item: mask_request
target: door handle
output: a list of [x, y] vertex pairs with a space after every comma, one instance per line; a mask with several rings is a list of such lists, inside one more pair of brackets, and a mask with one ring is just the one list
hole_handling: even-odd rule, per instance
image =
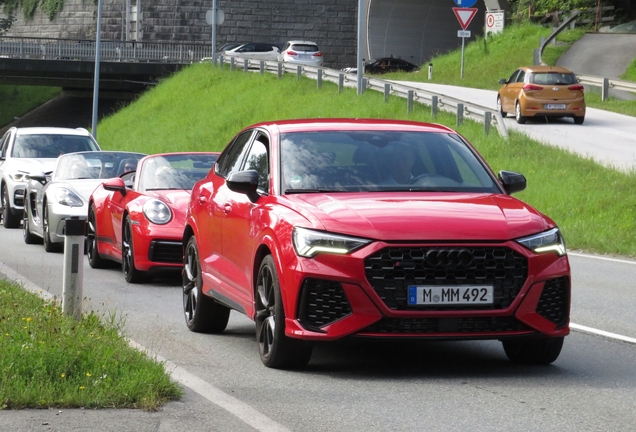
[[201, 204], [205, 204], [207, 200], [205, 196], [201, 195], [200, 194], [197, 198], [198, 203]]
[[225, 204], [223, 210], [223, 211], [226, 215], [230, 213], [231, 209], [231, 205], [229, 204]]

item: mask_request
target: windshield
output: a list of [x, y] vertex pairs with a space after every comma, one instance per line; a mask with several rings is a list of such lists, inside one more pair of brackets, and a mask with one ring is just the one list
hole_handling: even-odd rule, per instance
[[196, 182], [206, 176], [218, 157], [218, 154], [184, 154], [164, 155], [150, 158], [145, 161], [141, 170], [141, 176], [139, 186], [139, 190], [144, 191], [151, 190], [176, 189], [191, 190]]
[[108, 152], [94, 151], [96, 152], [74, 153], [64, 155], [59, 158], [53, 177], [54, 181], [81, 179], [106, 179], [118, 176], [128, 171], [133, 171], [136, 169], [137, 161], [142, 158], [146, 154], [123, 152]]
[[282, 178], [283, 193], [293, 193], [335, 191], [441, 191], [501, 193], [487, 170], [469, 147], [457, 135], [444, 133], [414, 132], [337, 131], [333, 132], [288, 133], [281, 136]]
[[12, 153], [12, 157], [17, 158], [56, 158], [63, 154], [75, 152], [88, 151], [96, 151], [100, 149], [90, 137], [86, 136], [55, 134], [34, 134], [30, 135], [17, 135]]

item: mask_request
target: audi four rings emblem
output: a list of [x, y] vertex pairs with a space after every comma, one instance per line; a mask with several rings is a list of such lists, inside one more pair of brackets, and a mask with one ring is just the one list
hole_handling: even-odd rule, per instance
[[474, 258], [471, 252], [466, 249], [432, 249], [427, 251], [425, 257], [425, 262], [431, 267], [470, 267], [474, 262]]

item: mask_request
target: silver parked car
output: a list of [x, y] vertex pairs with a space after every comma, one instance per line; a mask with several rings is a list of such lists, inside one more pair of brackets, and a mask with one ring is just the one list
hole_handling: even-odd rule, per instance
[[231, 46], [219, 53], [227, 57], [233, 57], [248, 58], [267, 61], [277, 61], [280, 51], [279, 47], [270, 43], [257, 43], [252, 42], [241, 44], [233, 47]]
[[80, 128], [34, 127], [23, 128], [11, 127], [5, 133], [0, 140], [0, 181], [2, 216], [5, 228], [19, 228], [23, 215], [24, 193], [27, 181], [25, 177], [28, 173], [36, 171], [41, 172], [51, 171], [58, 157], [63, 154], [82, 151], [99, 151], [100, 147], [92, 136], [86, 129]]
[[33, 172], [28, 175], [25, 197], [23, 228], [24, 240], [28, 245], [43, 242], [46, 252], [56, 252], [62, 249], [64, 241], [64, 227], [67, 219], [75, 219], [86, 220], [88, 215], [88, 199], [97, 186], [107, 179], [136, 171], [137, 162], [146, 154], [116, 151], [90, 151], [88, 152], [70, 153], [59, 157], [53, 172]]
[[284, 45], [280, 55], [278, 57], [278, 61], [285, 62], [292, 64], [303, 65], [318, 67], [322, 67], [323, 63], [323, 55], [318, 46], [315, 42], [308, 41], [292, 40], [294, 41], [289, 41]]

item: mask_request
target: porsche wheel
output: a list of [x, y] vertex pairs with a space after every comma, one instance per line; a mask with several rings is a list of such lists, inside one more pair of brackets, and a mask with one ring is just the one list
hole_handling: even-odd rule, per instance
[[44, 248], [46, 252], [60, 252], [63, 248], [63, 243], [58, 243], [52, 242], [50, 235], [50, 227], [48, 215], [47, 203], [45, 201], [43, 204], [43, 214], [42, 218], [43, 236], [43, 240]]
[[10, 203], [9, 197], [7, 189], [5, 184], [2, 189], [2, 201], [3, 213], [2, 213], [4, 228], [18, 228], [20, 224], [20, 217], [15, 215], [11, 212]]
[[200, 263], [196, 239], [193, 235], [187, 243], [184, 255], [184, 267], [182, 273], [183, 301], [183, 305], [186, 324], [191, 331], [205, 333], [220, 333], [224, 331], [227, 325], [229, 318], [230, 309], [202, 293], [202, 280]]
[[107, 267], [107, 261], [101, 257], [98, 251], [97, 244], [97, 229], [95, 211], [94, 206], [91, 205], [88, 216], [88, 222], [86, 244], [86, 252], [88, 256], [89, 265], [93, 268], [98, 269]]
[[144, 281], [145, 277], [145, 272], [140, 271], [135, 267], [132, 230], [132, 224], [129, 217], [127, 215], [125, 222], [122, 240], [122, 268], [126, 281], [130, 283], [140, 283]]
[[514, 363], [527, 364], [549, 364], [555, 361], [560, 354], [563, 345], [564, 337], [529, 337], [525, 338], [517, 338], [502, 340], [504, 350], [508, 358]]
[[288, 338], [285, 334], [285, 317], [278, 276], [272, 256], [268, 255], [264, 259], [260, 266], [257, 278], [256, 297], [256, 334], [260, 357], [264, 365], [271, 368], [277, 368], [284, 369], [305, 367], [310, 360], [312, 349], [311, 345], [304, 341]]
[[25, 203], [23, 217], [23, 237], [26, 244], [36, 244], [41, 243], [41, 239], [37, 236], [31, 233], [28, 210], [28, 205], [29, 204]]

